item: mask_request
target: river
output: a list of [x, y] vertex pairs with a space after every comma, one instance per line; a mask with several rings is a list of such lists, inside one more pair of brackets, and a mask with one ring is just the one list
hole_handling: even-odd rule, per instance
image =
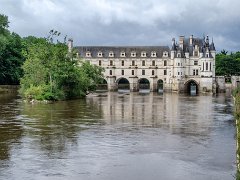
[[235, 139], [235, 131], [233, 111], [233, 103], [230, 96], [223, 95], [215, 96], [208, 95], [194, 96], [188, 96], [168, 93], [161, 95], [153, 93], [147, 94], [132, 93], [128, 94], [119, 94], [115, 92], [110, 92], [98, 97], [93, 95], [85, 99], [68, 101], [62, 101], [49, 104], [32, 104], [23, 102], [19, 96], [9, 94], [0, 96], [0, 179], [8, 180], [23, 179], [45, 180], [50, 179], [63, 180], [67, 179], [72, 180], [155, 180], [230, 180], [234, 179], [236, 169], [235, 164], [235, 154], [236, 150]]

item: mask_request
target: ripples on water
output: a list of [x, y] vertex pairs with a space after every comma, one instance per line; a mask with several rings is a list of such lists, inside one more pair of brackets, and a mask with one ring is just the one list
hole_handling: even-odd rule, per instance
[[109, 93], [100, 97], [92, 96], [85, 99], [47, 104], [33, 104], [23, 103], [19, 97], [14, 95], [0, 95], [0, 179], [100, 179], [107, 180], [114, 179], [119, 180], [126, 179], [149, 180], [158, 179], [171, 180], [178, 179], [193, 180], [212, 179], [221, 180], [234, 179], [235, 169], [235, 136], [234, 119], [232, 114], [233, 108], [231, 98], [221, 95], [216, 97], [208, 96], [185, 96], [174, 94], [167, 94], [159, 95], [154, 93], [146, 94], [131, 93], [127, 94]]

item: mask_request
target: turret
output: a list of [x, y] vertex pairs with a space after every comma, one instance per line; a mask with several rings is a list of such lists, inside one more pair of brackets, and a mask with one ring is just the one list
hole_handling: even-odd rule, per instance
[[214, 46], [213, 37], [212, 39], [212, 43], [210, 45], [210, 50], [211, 54], [215, 60], [216, 53], [215, 44]]

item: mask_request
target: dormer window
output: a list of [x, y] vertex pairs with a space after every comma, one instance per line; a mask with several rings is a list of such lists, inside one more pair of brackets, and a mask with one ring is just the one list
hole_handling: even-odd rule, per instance
[[151, 52], [151, 57], [157, 57], [157, 55], [155, 51]]
[[120, 57], [126, 57], [126, 53], [125, 52], [121, 52], [120, 55]]
[[86, 57], [91, 57], [91, 52], [89, 51], [86, 52]]
[[163, 52], [163, 57], [168, 57], [168, 52], [166, 51]]
[[114, 57], [114, 54], [111, 50], [109, 53], [109, 57]]
[[180, 58], [181, 56], [180, 52], [179, 54], [178, 52], [177, 57]]
[[99, 52], [98, 53], [98, 57], [103, 57], [103, 53], [101, 51]]
[[198, 51], [194, 51], [194, 56], [198, 56]]
[[209, 54], [207, 52], [206, 57], [209, 58]]
[[136, 57], [136, 52], [131, 52], [131, 57]]
[[144, 51], [142, 52], [141, 53], [141, 57], [146, 57], [146, 52]]

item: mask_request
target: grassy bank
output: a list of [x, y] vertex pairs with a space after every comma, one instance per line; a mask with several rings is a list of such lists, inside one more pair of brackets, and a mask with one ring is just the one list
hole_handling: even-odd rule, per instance
[[236, 179], [239, 180], [240, 180], [240, 88], [239, 88], [235, 90], [234, 89], [233, 96], [234, 96], [235, 110], [236, 126], [237, 134], [237, 138], [236, 142], [237, 146], [237, 152], [236, 150], [237, 156], [237, 170]]

